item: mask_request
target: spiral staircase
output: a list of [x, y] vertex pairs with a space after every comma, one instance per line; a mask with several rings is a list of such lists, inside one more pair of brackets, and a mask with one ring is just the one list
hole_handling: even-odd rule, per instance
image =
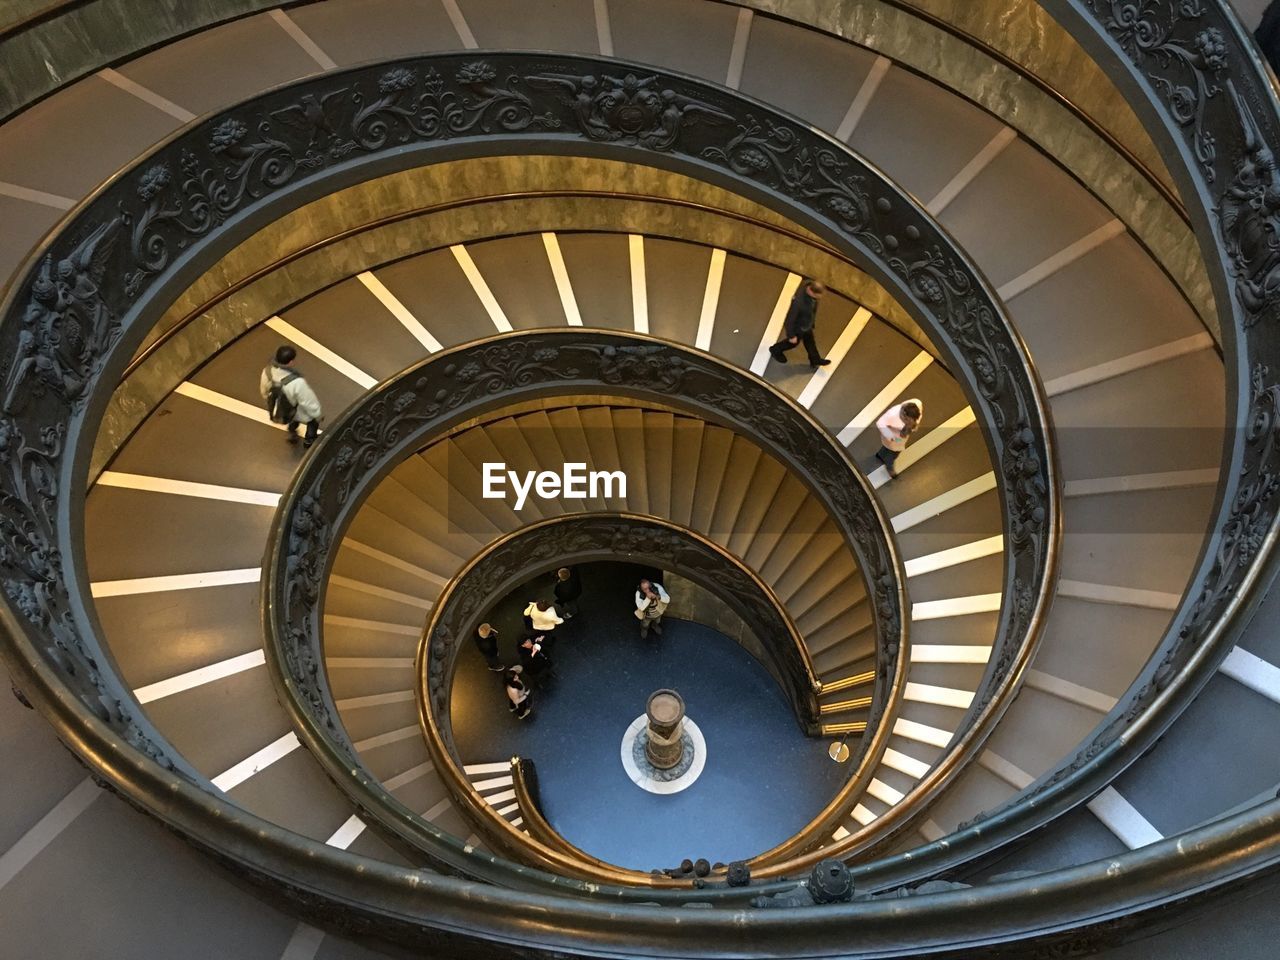
[[[3, 423], [4, 652], [16, 696], [4, 699], [0, 939], [12, 957], [368, 957], [426, 951], [457, 956], [1270, 956], [1279, 805], [1280, 642], [1271, 624], [1275, 432], [1272, 148], [1280, 144], [1273, 80], [1226, 4], [1068, 2], [812, 4], [699, 0], [327, 0], [268, 9], [237, 1], [165, 12], [96, 0], [10, 11], [0, 36], [10, 86], [0, 131]], [[817, 744], [843, 737], [856, 748], [847, 785], [798, 837], [751, 860], [750, 886], [623, 872], [567, 845], [541, 816], [525, 766], [450, 750], [446, 715], [431, 712], [442, 629], [476, 559], [535, 523], [575, 515], [637, 514], [688, 532], [744, 569], [793, 633], [794, 705]], [[482, 462], [529, 467], [579, 459], [633, 478], [626, 500], [535, 501], [526, 512], [476, 496]], [[309, 452], [288, 444], [260, 408], [257, 371], [286, 342], [326, 405], [325, 437]], [[790, 297], [808, 274], [828, 282], [816, 329], [830, 366], [769, 360]], [[475, 384], [470, 366], [524, 345], [573, 390], [514, 379], [446, 422], [441, 412]], [[877, 415], [907, 397], [923, 400], [926, 421], [891, 479], [875, 460]], [[849, 863], [853, 901], [821, 903], [820, 858]], [[369, 440], [368, 478], [349, 472], [353, 437]], [[684, 375], [728, 383], [717, 404]], [[649, 365], [632, 380], [617, 356]]]

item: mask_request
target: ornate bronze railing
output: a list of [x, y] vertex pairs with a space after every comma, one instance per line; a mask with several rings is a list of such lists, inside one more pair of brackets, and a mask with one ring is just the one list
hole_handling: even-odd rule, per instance
[[539, 782], [534, 762], [528, 758], [513, 757], [511, 763], [512, 785], [520, 812], [529, 835], [541, 844], [557, 849], [568, 858], [587, 858], [586, 854], [571, 844], [546, 820], [541, 808]]
[[[821, 503], [857, 559], [871, 600], [879, 663], [872, 719], [894, 714], [901, 695], [907, 638], [902, 614], [904, 576], [879, 503], [843, 448], [798, 405], [775, 388], [707, 354], [648, 338], [590, 330], [562, 329], [511, 334], [460, 346], [421, 361], [360, 398], [328, 429], [296, 475], [275, 518], [262, 592], [268, 664], [303, 740], [342, 789], [405, 842], [431, 847], [438, 831], [374, 785], [337, 720], [337, 710], [324, 673], [321, 626], [324, 585], [335, 548], [363, 500], [381, 477], [440, 433], [499, 408], [530, 399], [609, 394], [655, 400], [750, 436], [757, 446], [785, 463]], [[455, 609], [446, 590], [437, 607], [451, 618], [431, 624], [440, 634], [424, 664], [431, 693], [428, 741], [442, 762], [448, 751], [447, 698], [455, 642], [470, 634], [486, 606], [496, 600], [490, 578], [512, 587], [539, 548], [562, 558], [568, 545], [556, 542], [556, 529], [616, 551], [628, 535], [639, 550], [642, 538], [624, 528], [610, 534], [610, 523], [581, 518], [581, 528], [534, 527], [532, 546], [522, 546], [519, 533], [497, 544], [491, 564], [483, 554], [452, 583], [468, 582]], [[816, 679], [800, 652], [777, 661], [792, 698], [816, 719]], [[868, 779], [886, 744], [891, 724], [880, 724], [858, 743], [856, 770], [861, 781]], [[605, 877], [554, 859], [553, 851], [539, 850], [549, 867], [605, 882], [656, 881], [612, 868]], [[767, 595], [750, 596], [759, 583], [743, 580], [740, 604], [757, 617], [768, 617]], [[485, 812], [455, 770], [454, 788], [475, 814]], [[687, 544], [705, 568], [718, 548]], [[797, 650], [797, 638], [776, 650]], [[779, 628], [795, 636], [784, 620]]]
[[[760, 578], [722, 547], [688, 528], [651, 517], [621, 513], [579, 513], [552, 518], [525, 526], [493, 541], [459, 570], [437, 597], [417, 654], [418, 704], [423, 735], [436, 768], [457, 801], [481, 827], [490, 844], [519, 860], [530, 860], [547, 869], [563, 870], [565, 865], [547, 855], [557, 847], [533, 843], [494, 812], [463, 773], [455, 745], [450, 704], [458, 656], [489, 611], [515, 587], [559, 566], [622, 559], [676, 572], [718, 596], [751, 626], [804, 730], [813, 732], [817, 719], [816, 681], [804, 642], [784, 607]], [[852, 777], [864, 788], [872, 770], [863, 758]], [[885, 657], [880, 668], [890, 677], [897, 672], [899, 656]], [[638, 883], [648, 879], [644, 873], [625, 871]], [[329, 772], [340, 781], [349, 771], [340, 768]], [[880, 690], [887, 699], [897, 699], [891, 687]], [[359, 785], [348, 779], [341, 787], [358, 791]], [[601, 862], [589, 857], [593, 868]]]
[[1030, 832], [1096, 794], [1153, 745], [1211, 677], [1245, 628], [1279, 569], [1277, 495], [1280, 490], [1280, 343], [1273, 326], [1280, 318], [1280, 263], [1274, 255], [1274, 237], [1280, 233], [1280, 210], [1272, 200], [1280, 191], [1274, 152], [1280, 148], [1280, 111], [1275, 88], [1255, 46], [1227, 4], [1213, 0], [1148, 0], [1140, 5], [1116, 0], [1045, 0], [1045, 7], [1107, 68], [1152, 132], [1188, 205], [1220, 309], [1227, 391], [1226, 428], [1214, 519], [1182, 601], [1142, 673], [1075, 755], [1066, 758], [1003, 808], [983, 815], [942, 841], [868, 868], [866, 882], [887, 883], [968, 862]]
[[[985, 283], [913, 199], [838, 143], [759, 104], [680, 76], [621, 74], [588, 59], [515, 55], [488, 57], [441, 56], [335, 73], [275, 92], [184, 131], [158, 147], [139, 175], [119, 177], [87, 205], [48, 248], [79, 280], [75, 302], [47, 304], [52, 267], [28, 277], [11, 301], [33, 306], [26, 320], [12, 319], [9, 403], [16, 403], [29, 378], [56, 407], [85, 402], [96, 418], [105, 396], [88, 388], [103, 373], [114, 374], [172, 293], [257, 223], [324, 190], [419, 162], [506, 150], [572, 152], [645, 161], [725, 183], [809, 228], [881, 281], [930, 333], [944, 360], [962, 379], [993, 457], [1006, 521], [1006, 569], [997, 643], [956, 760], [929, 779], [926, 793], [935, 797], [1002, 716], [1037, 637], [1052, 578], [1056, 524], [1056, 485], [1047, 443], [1044, 405], [1024, 348]], [[67, 322], [99, 333], [68, 353], [56, 329]], [[325, 102], [324, 124], [308, 126], [308, 103]], [[896, 617], [899, 611], [878, 603], [877, 616]]]
[[[403, 902], [387, 884], [422, 884], [421, 873], [370, 872], [358, 858], [298, 839], [233, 807], [179, 757], [141, 713], [100, 641], [80, 552], [86, 470], [97, 423], [117, 376], [172, 297], [248, 233], [283, 211], [347, 183], [432, 160], [500, 152], [574, 152], [651, 163], [715, 180], [779, 210], [863, 265], [906, 305], [962, 380], [993, 457], [1006, 520], [1007, 568], [999, 647], [990, 681], [1010, 690], [1036, 632], [1051, 578], [1056, 504], [1044, 406], [1025, 351], [981, 276], [913, 199], [835, 140], [730, 91], [646, 68], [566, 55], [441, 55], [330, 73], [271, 93], [184, 128], [77, 208], [28, 263], [0, 310], [0, 454], [0, 518], [5, 658], [18, 685], [79, 754], [142, 808], [254, 880], [322, 901], [350, 918], [382, 917], [389, 937], [449, 927], [442, 910], [460, 910], [480, 936], [507, 937], [511, 928], [500, 918], [474, 915], [481, 899], [422, 897], [393, 921], [387, 904]], [[292, 543], [272, 572], [286, 607], [310, 608], [332, 516], [302, 493], [282, 534]], [[435, 865], [519, 888], [586, 893], [587, 887], [479, 855], [457, 857], [458, 847]], [[400, 402], [449, 405], [465, 368], [454, 369], [447, 384], [427, 381], [413, 402], [414, 382], [365, 420], [352, 457], [395, 439], [378, 425]], [[789, 449], [745, 393], [704, 412], [711, 419], [740, 418], [793, 462], [810, 451]], [[664, 346], [594, 358], [603, 373], [633, 367], [658, 384], [671, 382]], [[872, 582], [883, 642], [902, 613], [885, 558], [862, 558]], [[319, 668], [301, 634], [285, 632], [291, 674], [306, 682]], [[846, 500], [859, 488], [846, 481], [832, 504], [847, 525], [861, 522]], [[357, 904], [356, 890], [376, 873], [383, 904]], [[590, 890], [600, 899], [632, 896], [627, 890]], [[450, 880], [434, 878], [431, 889], [451, 892]], [[569, 916], [556, 936], [574, 939]], [[540, 924], [532, 942], [553, 938]], [[979, 722], [1000, 715], [994, 701]], [[580, 916], [605, 916], [585, 903]]]

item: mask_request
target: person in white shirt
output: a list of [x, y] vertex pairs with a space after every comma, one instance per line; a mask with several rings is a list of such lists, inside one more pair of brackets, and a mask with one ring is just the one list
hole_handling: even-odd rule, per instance
[[299, 424], [305, 425], [304, 447], [311, 447], [318, 435], [322, 409], [316, 394], [299, 372], [291, 367], [297, 352], [292, 346], [284, 345], [277, 349], [273, 362], [263, 369], [260, 379], [260, 392], [267, 404], [268, 412], [273, 422], [287, 423], [287, 438], [290, 443], [297, 443], [296, 431]]
[[923, 404], [919, 399], [911, 399], [890, 408], [876, 422], [881, 439], [882, 446], [875, 456], [885, 467], [891, 478], [897, 476], [895, 464], [899, 454], [906, 448], [909, 436], [917, 430], [922, 420]]
[[530, 629], [539, 633], [544, 633], [552, 631], [565, 621], [558, 614], [552, 603], [548, 601], [531, 601], [524, 610], [524, 616]]
[[635, 616], [641, 621], [640, 630], [641, 639], [646, 639], [651, 626], [656, 635], [662, 636], [663, 631], [661, 623], [662, 617], [670, 601], [670, 597], [660, 583], [642, 579], [635, 594]]

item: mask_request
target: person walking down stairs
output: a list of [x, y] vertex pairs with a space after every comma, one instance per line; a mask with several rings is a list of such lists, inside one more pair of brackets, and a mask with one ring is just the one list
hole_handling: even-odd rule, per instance
[[660, 583], [642, 579], [635, 594], [635, 615], [640, 621], [640, 638], [646, 639], [651, 627], [658, 636], [663, 634], [662, 618], [671, 599]]
[[882, 446], [875, 456], [884, 465], [891, 478], [897, 476], [895, 464], [899, 455], [906, 447], [910, 435], [917, 430], [922, 420], [923, 404], [919, 399], [911, 399], [890, 408], [877, 421], [876, 425], [880, 434]]
[[826, 287], [819, 281], [809, 281], [801, 287], [793, 297], [784, 322], [784, 337], [770, 348], [770, 353], [774, 360], [784, 364], [788, 362], [785, 353], [803, 341], [810, 365], [815, 370], [830, 363], [817, 348], [814, 333], [818, 303], [826, 293]]
[[265, 401], [270, 419], [276, 423], [287, 424], [289, 443], [297, 442], [297, 429], [300, 424], [304, 426], [305, 434], [303, 440], [304, 447], [310, 447], [317, 438], [322, 411], [318, 397], [305, 379], [292, 365], [296, 357], [296, 351], [292, 346], [284, 345], [277, 349], [273, 362], [261, 371], [260, 392]]

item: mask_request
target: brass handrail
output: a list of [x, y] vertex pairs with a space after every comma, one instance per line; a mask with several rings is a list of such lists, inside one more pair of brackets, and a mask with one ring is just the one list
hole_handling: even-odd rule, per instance
[[594, 858], [566, 840], [546, 819], [542, 811], [536, 788], [537, 783], [536, 770], [533, 761], [526, 758], [512, 757], [510, 765], [513, 790], [523, 823], [529, 835], [545, 846], [558, 850], [566, 856], [585, 861], [594, 861], [606, 867], [604, 861]]
[[[1148, 182], [1179, 218], [1190, 225], [1190, 219], [1181, 197], [1173, 187], [1167, 183], [1126, 144], [1081, 106], [1030, 68], [982, 39], [966, 31], [943, 17], [908, 0], [879, 0], [917, 18], [973, 47], [1019, 76], [1024, 78], [1041, 92], [1060, 105], [1101, 139]], [[910, 68], [906, 69], [932, 80], [927, 73]], [[800, 22], [783, 17], [786, 22], [796, 23]], [[987, 108], [974, 104], [988, 113]], [[959, 96], [969, 99], [953, 90]]]
[[[448, 629], [445, 653], [432, 649], [432, 638], [437, 637], [443, 622], [453, 614], [454, 595], [462, 585], [500, 551], [520, 547], [557, 528], [570, 528], [588, 521], [607, 521], [619, 530], [631, 527], [665, 531], [694, 542], [748, 578], [756, 592], [764, 597], [786, 627], [792, 650], [806, 667], [812, 693], [818, 686], [806, 646], [789, 612], [766, 583], [738, 557], [697, 531], [669, 520], [625, 512], [586, 511], [542, 520], [499, 536], [470, 558], [443, 588], [434, 603], [415, 656], [416, 696], [421, 729], [436, 770], [445, 777], [447, 790], [466, 808], [474, 822], [488, 827], [484, 834], [505, 852], [520, 859], [533, 860], [537, 866], [564, 869], [563, 850], [525, 835], [496, 813], [461, 770], [453, 752], [449, 717], [438, 715], [434, 705], [445, 699], [440, 693], [452, 690], [453, 674], [461, 640], [472, 635], [482, 612], [508, 592], [514, 584], [529, 579], [542, 565], [547, 569], [581, 560], [578, 556], [559, 553], [552, 562], [504, 570], [502, 581], [491, 590], [487, 590], [484, 603], [472, 603], [472, 610], [481, 612], [462, 622], [460, 629]], [[618, 870], [640, 883], [648, 874], [616, 867], [590, 857], [580, 868], [580, 875], [592, 880], [591, 872], [605, 869], [611, 880], [617, 880]], [[433, 669], [434, 661], [441, 661], [442, 669]], [[600, 548], [592, 545], [590, 553], [600, 553]]]
[[[815, 250], [862, 273], [861, 266], [819, 238], [736, 211], [728, 210], [686, 199], [614, 191], [561, 189], [519, 191], [464, 198], [410, 208], [352, 226], [280, 256], [229, 284], [194, 307], [137, 352], [119, 378], [124, 382], [170, 339], [199, 317], [241, 291], [274, 272], [319, 251], [370, 231], [425, 216], [473, 206], [527, 199], [603, 199], [668, 206], [714, 215], [752, 227], [778, 234], [790, 241]], [[877, 318], [891, 323], [896, 331], [911, 340], [945, 366], [945, 361], [936, 355], [936, 348], [884, 317]], [[381, 268], [404, 259], [444, 249], [448, 244], [424, 248], [377, 265]], [[531, 229], [489, 234], [481, 239], [488, 240], [528, 235], [539, 231]], [[753, 255], [730, 251], [743, 259], [777, 266]], [[587, 231], [575, 229], [567, 232], [625, 232], [603, 228]], [[648, 232], [642, 235], [662, 239], [668, 234]], [[709, 246], [698, 241], [672, 238], [698, 246]], [[829, 285], [836, 294], [843, 295], [839, 287]]]

